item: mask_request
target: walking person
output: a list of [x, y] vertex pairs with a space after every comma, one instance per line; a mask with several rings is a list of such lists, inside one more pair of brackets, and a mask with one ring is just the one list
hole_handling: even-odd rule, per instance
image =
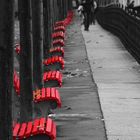
[[84, 24], [84, 17], [83, 10], [83, 6], [80, 4], [77, 10], [79, 15], [80, 15], [81, 21], [82, 19], [81, 25]]
[[83, 0], [81, 5], [83, 6], [83, 10], [84, 20], [84, 27], [85, 29], [83, 30], [88, 31], [89, 31], [90, 20], [91, 10], [92, 4], [90, 0]]
[[91, 0], [91, 5], [92, 3], [91, 8], [91, 13], [90, 20], [91, 18], [90, 23], [90, 24], [94, 24], [95, 26], [95, 22], [96, 14], [97, 4], [95, 0]]

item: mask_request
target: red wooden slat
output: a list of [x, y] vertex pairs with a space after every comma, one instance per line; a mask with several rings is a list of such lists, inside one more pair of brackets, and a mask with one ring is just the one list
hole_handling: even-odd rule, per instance
[[63, 26], [58, 26], [54, 28], [54, 31], [61, 31], [65, 32], [65, 27]]
[[52, 130], [52, 136], [51, 137], [52, 139], [56, 139], [56, 127], [55, 123], [53, 123]]
[[50, 64], [52, 60], [50, 59], [52, 58], [48, 58], [47, 63], [48, 64]]
[[37, 102], [41, 100], [41, 90], [39, 89], [37, 90], [36, 91], [36, 98], [35, 98]]
[[56, 71], [56, 79], [59, 80], [60, 80], [60, 72], [58, 71]]
[[18, 136], [18, 138], [23, 139], [24, 137], [24, 135], [26, 131], [27, 123], [22, 123]]
[[51, 88], [51, 96], [54, 100], [55, 98], [55, 92], [56, 92], [55, 88]]
[[42, 94], [41, 98], [44, 99], [45, 99], [45, 95], [46, 97], [45, 92], [46, 92], [44, 87], [43, 89], [42, 87]]
[[25, 133], [25, 137], [29, 137], [31, 134], [33, 126], [32, 122], [28, 122], [26, 132]]
[[46, 119], [45, 118], [41, 118], [40, 120], [39, 129], [39, 133], [45, 133], [45, 127]]
[[56, 76], [55, 78], [56, 74], [56, 71], [52, 71], [52, 78], [51, 76], [52, 80], [56, 80]]
[[59, 57], [57, 55], [55, 58], [56, 63], [57, 62], [59, 62]]
[[13, 139], [16, 140], [16, 138], [18, 135], [18, 133], [20, 129], [20, 125], [21, 124], [17, 123], [14, 128], [13, 131]]
[[47, 77], [47, 73], [46, 71], [43, 75], [43, 79], [45, 82]]
[[52, 72], [50, 71], [49, 70], [47, 80], [50, 80], [51, 78]]
[[52, 124], [53, 126], [52, 122], [53, 123], [51, 119], [49, 117], [46, 122], [46, 134], [50, 136], [52, 132]]
[[61, 100], [58, 90], [56, 90], [56, 96], [55, 94], [57, 101], [58, 107], [61, 107]]
[[58, 57], [58, 60], [61, 64], [62, 62], [62, 57]]
[[59, 77], [62, 83], [62, 73], [59, 74], [60, 77]]
[[65, 26], [64, 21], [59, 21], [55, 23], [55, 26]]
[[47, 99], [51, 97], [51, 88], [46, 88], [46, 97]]
[[64, 40], [62, 39], [58, 39], [53, 41], [53, 45], [59, 45], [64, 46]]
[[52, 56], [51, 61], [52, 64], [55, 63], [55, 57], [53, 57]]
[[38, 132], [38, 128], [40, 121], [40, 119], [36, 119], [34, 122], [32, 131], [32, 135], [34, 135], [38, 134], [39, 130]]

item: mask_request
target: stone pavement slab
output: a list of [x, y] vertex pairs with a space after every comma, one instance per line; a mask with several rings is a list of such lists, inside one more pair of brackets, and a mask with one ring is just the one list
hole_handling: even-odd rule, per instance
[[57, 140], [106, 140], [106, 136], [103, 119], [98, 98], [97, 89], [96, 85], [92, 78], [91, 73], [91, 71], [87, 57], [85, 45], [85, 43], [82, 35], [80, 21], [77, 15], [74, 19], [73, 23], [67, 28], [66, 35], [66, 46], [64, 47], [65, 53], [65, 68], [63, 72], [63, 84], [62, 88], [59, 88], [60, 95], [62, 100], [62, 108], [58, 110], [56, 110], [53, 114], [49, 115], [54, 119], [57, 124]]
[[97, 84], [100, 101], [103, 114], [105, 121], [105, 125], [107, 133], [108, 140], [140, 140], [140, 66], [132, 56], [128, 52], [124, 47], [118, 38], [109, 32], [103, 29], [97, 24], [94, 26], [90, 26], [90, 32], [85, 32], [82, 27], [83, 36], [85, 40], [87, 52], [94, 79], [96, 84]]

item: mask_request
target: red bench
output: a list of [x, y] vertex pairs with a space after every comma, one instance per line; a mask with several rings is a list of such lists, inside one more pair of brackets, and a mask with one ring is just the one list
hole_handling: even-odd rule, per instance
[[48, 82], [53, 81], [57, 82], [57, 84], [60, 88], [62, 85], [62, 73], [59, 71], [48, 71], [50, 72], [45, 72], [43, 76], [43, 79], [45, 83]]
[[65, 33], [65, 29], [66, 31], [65, 26], [56, 26], [58, 27], [54, 27], [54, 32], [57, 32], [61, 31]]
[[23, 124], [18, 123], [14, 126], [13, 131], [13, 140], [17, 140], [18, 139], [20, 140], [28, 138], [34, 136], [34, 137], [38, 135], [44, 135], [48, 136], [51, 140], [56, 140], [56, 125], [54, 121], [52, 119], [48, 118], [47, 119], [45, 118], [39, 118], [41, 119], [36, 119], [32, 122], [22, 123]]
[[55, 41], [54, 39], [52, 43], [54, 47], [57, 46], [58, 47], [59, 46], [63, 47], [65, 44], [63, 39], [55, 39]]
[[52, 38], [55, 39], [63, 39], [64, 41], [65, 36], [64, 32], [60, 31], [59, 32], [55, 32], [52, 34]]
[[69, 25], [72, 20], [73, 16], [73, 11], [69, 11], [67, 15], [67, 18], [63, 21], [65, 26]]
[[43, 88], [40, 90], [35, 90], [33, 93], [33, 98], [34, 102], [38, 103], [44, 101], [50, 101], [55, 102], [57, 106], [54, 108], [52, 109], [54, 109], [58, 106], [60, 109], [62, 102], [61, 104], [61, 99], [59, 93], [59, 91], [55, 88]]
[[52, 48], [49, 50], [49, 54], [50, 52], [51, 56], [55, 55], [59, 56], [57, 55], [64, 57], [64, 48], [62, 47], [58, 47], [60, 46]]
[[[54, 56], [52, 57], [51, 57], [43, 61], [43, 64], [49, 67], [51, 65], [55, 66], [56, 71], [57, 70], [61, 69], [59, 68], [64, 69], [64, 59], [62, 57], [58, 56]], [[56, 67], [55, 64], [59, 65], [58, 68]], [[52, 70], [52, 69], [51, 68], [51, 70]]]
[[58, 21], [55, 23], [55, 27], [61, 26], [65, 26], [64, 21]]
[[68, 26], [66, 25], [70, 24], [71, 20], [72, 22], [73, 15], [73, 11], [69, 11], [66, 18], [64, 19], [66, 20], [56, 22], [55, 25], [55, 27], [60, 26]]

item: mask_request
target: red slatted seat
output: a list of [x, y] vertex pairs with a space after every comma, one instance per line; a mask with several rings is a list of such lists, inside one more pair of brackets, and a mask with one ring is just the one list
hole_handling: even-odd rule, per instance
[[64, 69], [64, 59], [62, 57], [58, 56], [52, 56], [54, 57], [49, 58], [45, 60], [44, 60], [43, 64], [47, 66], [52, 65], [56, 64], [54, 63], [60, 64], [61, 69]]
[[18, 135], [20, 128], [20, 124], [18, 123], [14, 126], [13, 133], [13, 140], [16, 140], [16, 138]]
[[31, 132], [32, 135], [36, 135], [39, 134], [38, 127], [40, 123], [40, 119], [36, 119], [33, 124], [33, 128]]
[[39, 128], [39, 132], [44, 133], [45, 129], [46, 118], [45, 120], [45, 118], [41, 118], [40, 121]]
[[69, 25], [71, 21], [71, 17], [70, 19], [69, 17], [65, 19], [64, 22], [65, 25]]
[[36, 119], [32, 122], [23, 123], [21, 124], [17, 123], [13, 129], [13, 139], [16, 140], [18, 139], [21, 140], [28, 138], [32, 136], [34, 136], [34, 137], [38, 135], [44, 135], [48, 136], [51, 140], [56, 140], [56, 126], [53, 120], [49, 118], [45, 119], [47, 118], [39, 118], [41, 119]]
[[50, 52], [53, 56], [56, 52], [57, 55], [57, 53], [61, 53], [61, 56], [64, 57], [64, 48], [62, 47], [58, 47], [60, 46], [52, 48], [49, 50], [49, 54]]
[[59, 71], [48, 71], [50, 72], [45, 72], [43, 76], [44, 82], [55, 81], [57, 81], [59, 87], [63, 86], [62, 85], [62, 73]]
[[65, 44], [63, 39], [56, 39], [54, 40], [53, 41], [53, 46], [59, 46], [63, 47]]
[[45, 81], [48, 76], [49, 73], [45, 72], [43, 76], [43, 80]]
[[41, 99], [44, 99], [46, 95], [46, 89], [44, 88], [42, 88]]
[[58, 21], [55, 23], [55, 27], [60, 26], [65, 26], [64, 21]]
[[25, 138], [26, 136], [26, 138], [30, 136], [31, 132], [32, 132], [33, 124], [32, 122], [28, 122], [27, 125], [27, 129], [24, 135]]
[[56, 26], [58, 27], [54, 27], [54, 31], [57, 32], [57, 31], [61, 31], [65, 33], [65, 29], [66, 31], [65, 26]]
[[20, 139], [24, 138], [25, 133], [27, 125], [27, 123], [22, 123], [21, 128], [18, 134], [18, 138]]
[[64, 32], [60, 31], [61, 32], [54, 32], [52, 35], [53, 40], [54, 39], [58, 39], [59, 38], [64, 40], [65, 36]]
[[70, 24], [72, 20], [73, 16], [73, 12], [71, 11], [69, 11], [67, 15], [67, 17], [63, 22], [65, 23], [62, 23], [66, 26]]
[[55, 139], [54, 135], [55, 137], [56, 135], [56, 126], [55, 122], [54, 124], [52, 120], [48, 118], [48, 121], [47, 119], [46, 124], [48, 124], [46, 127], [46, 134], [50, 135], [52, 139]]
[[33, 93], [33, 98], [34, 102], [39, 103], [37, 102], [48, 101], [56, 102], [57, 105], [60, 109], [62, 102], [61, 104], [61, 100], [59, 92], [56, 88], [43, 88], [40, 90], [35, 90]]

